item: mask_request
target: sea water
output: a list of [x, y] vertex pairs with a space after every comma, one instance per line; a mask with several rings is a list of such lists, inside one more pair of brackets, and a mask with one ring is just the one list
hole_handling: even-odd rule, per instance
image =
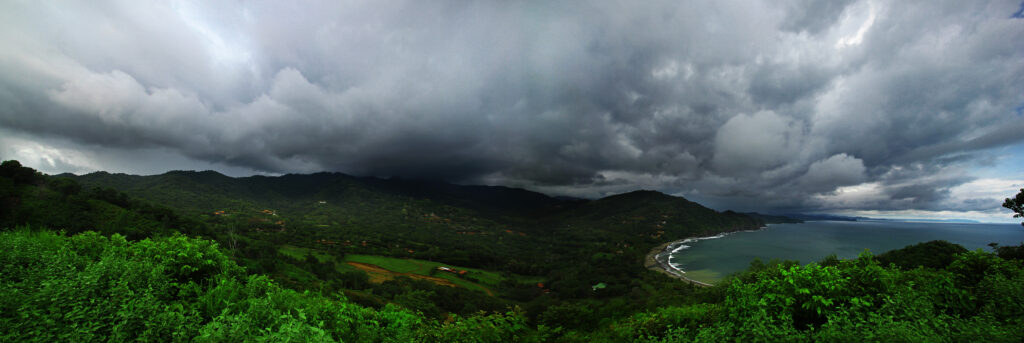
[[1024, 227], [1018, 224], [930, 223], [883, 221], [810, 221], [799, 224], [771, 224], [762, 230], [738, 232], [707, 239], [692, 240], [676, 247], [668, 259], [671, 265], [684, 272], [686, 277], [699, 281], [713, 283], [730, 274], [746, 269], [756, 257], [767, 263], [771, 259], [795, 260], [803, 264], [819, 261], [829, 255], [834, 254], [841, 258], [853, 258], [866, 249], [876, 254], [918, 243], [936, 240], [944, 240], [961, 245], [970, 250], [980, 249], [992, 251], [988, 244], [993, 242], [1002, 245], [1018, 245], [1024, 242]]

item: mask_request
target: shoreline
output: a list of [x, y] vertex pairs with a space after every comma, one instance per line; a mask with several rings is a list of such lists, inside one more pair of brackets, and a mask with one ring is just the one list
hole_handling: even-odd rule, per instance
[[700, 287], [710, 287], [714, 285], [691, 279], [685, 276], [680, 272], [669, 265], [668, 258], [671, 252], [669, 248], [675, 245], [690, 239], [698, 239], [703, 237], [690, 237], [683, 239], [664, 243], [655, 247], [649, 252], [645, 258], [644, 266], [648, 269], [662, 273], [674, 278], [681, 280]]
[[683, 239], [668, 242], [660, 244], [652, 249], [645, 258], [644, 265], [647, 269], [662, 273], [674, 278], [679, 279], [694, 285], [704, 287], [712, 287], [714, 284], [699, 281], [686, 277], [683, 272], [670, 265], [668, 260], [670, 255], [677, 246], [691, 240], [700, 240], [728, 235], [736, 232], [755, 231], [767, 228], [767, 226], [762, 226], [755, 230], [743, 230], [724, 232], [711, 236], [688, 237]]

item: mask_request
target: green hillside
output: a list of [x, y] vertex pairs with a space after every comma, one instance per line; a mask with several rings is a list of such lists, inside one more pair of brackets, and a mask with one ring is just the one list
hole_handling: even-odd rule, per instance
[[643, 268], [645, 254], [658, 244], [687, 237], [758, 228], [763, 219], [729, 211], [718, 212], [682, 198], [643, 190], [595, 200], [560, 200], [524, 190], [355, 177], [328, 173], [266, 177], [233, 178], [212, 172], [173, 172], [149, 177], [102, 173], [47, 176], [9, 160], [0, 165], [0, 322], [0, 341], [273, 341], [444, 342], [823, 341], [866, 340], [963, 341], [1019, 341], [1024, 335], [1024, 269], [1014, 247], [999, 247], [999, 254], [972, 252], [946, 242], [931, 242], [872, 257], [868, 252], [853, 260], [828, 259], [801, 267], [792, 262], [752, 263], [751, 268], [710, 288], [693, 286]]
[[[742, 229], [754, 229], [762, 225], [762, 221], [731, 212], [720, 213], [684, 199], [653, 192], [635, 192], [593, 201], [566, 201], [523, 190], [500, 187], [464, 186], [416, 181], [353, 177], [336, 173], [232, 178], [213, 172], [191, 172], [177, 171], [153, 176], [95, 173], [78, 177], [66, 176], [88, 187], [111, 187], [136, 197], [175, 208], [182, 212], [209, 219], [217, 231], [249, 234], [286, 229], [292, 233], [288, 237], [307, 237], [306, 241], [289, 239], [288, 243], [311, 248], [317, 247], [313, 242], [326, 240], [343, 244], [345, 252], [417, 258], [532, 275], [546, 275], [558, 266], [550, 263], [552, 253], [576, 255], [577, 247], [586, 246], [635, 258], [655, 244], [670, 240]], [[566, 245], [572, 246], [566, 249], [555, 249]], [[273, 215], [263, 215], [268, 209]]]

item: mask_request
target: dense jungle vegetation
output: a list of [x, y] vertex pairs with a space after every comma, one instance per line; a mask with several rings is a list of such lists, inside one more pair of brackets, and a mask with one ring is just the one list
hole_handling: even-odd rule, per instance
[[151, 177], [103, 173], [47, 176], [8, 160], [0, 168], [0, 341], [152, 341], [561, 342], [792, 341], [1020, 341], [1024, 336], [1024, 270], [1019, 247], [995, 247], [994, 252], [969, 251], [948, 242], [928, 242], [874, 256], [869, 251], [850, 261], [832, 257], [804, 265], [794, 261], [753, 261], [748, 270], [712, 287], [700, 288], [643, 268], [644, 255], [657, 244], [687, 237], [758, 227], [771, 217], [714, 211], [680, 198], [644, 190], [597, 200], [557, 199], [517, 189], [364, 178], [328, 173], [274, 177], [229, 178], [214, 172], [172, 172]]

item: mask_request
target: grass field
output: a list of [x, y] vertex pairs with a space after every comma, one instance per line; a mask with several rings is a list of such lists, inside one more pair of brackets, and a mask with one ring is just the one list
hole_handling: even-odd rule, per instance
[[[397, 258], [369, 255], [345, 255], [344, 262], [357, 262], [375, 265], [388, 270], [400, 273], [407, 273], [425, 275], [430, 275], [448, 280], [464, 288], [486, 291], [486, 287], [498, 285], [502, 279], [501, 275], [497, 273], [473, 268], [466, 268], [435, 262], [423, 260]], [[469, 277], [479, 281], [479, 283], [472, 282], [451, 273], [440, 271], [430, 272], [441, 266], [444, 266], [467, 271], [465, 277]]]
[[[354, 262], [374, 265], [392, 272], [399, 273], [415, 274], [440, 278], [464, 288], [483, 291], [491, 293], [488, 288], [498, 286], [503, 279], [502, 274], [474, 268], [468, 268], [437, 262], [414, 259], [388, 257], [372, 255], [346, 255], [343, 259], [339, 260], [328, 254], [314, 249], [291, 246], [284, 246], [278, 249], [280, 254], [299, 261], [304, 261], [310, 254], [321, 263], [334, 262], [339, 272], [359, 270], [345, 262]], [[436, 269], [442, 266], [467, 271], [467, 274], [461, 276]], [[515, 275], [514, 278], [521, 282], [539, 282], [541, 277], [527, 277]], [[302, 277], [297, 274], [292, 277]], [[466, 280], [469, 278], [476, 280], [474, 281]]]

